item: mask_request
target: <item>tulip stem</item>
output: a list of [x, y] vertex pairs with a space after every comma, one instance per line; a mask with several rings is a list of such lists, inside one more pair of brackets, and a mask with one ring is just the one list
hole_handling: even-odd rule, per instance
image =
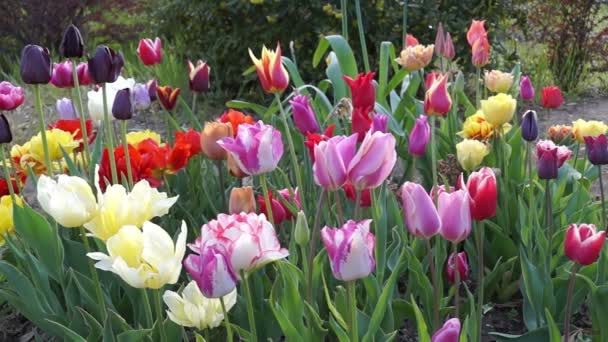
[[114, 153], [114, 136], [111, 122], [110, 122], [108, 105], [107, 102], [107, 96], [106, 83], [102, 83], [102, 90], [104, 118], [105, 127], [109, 158], [111, 170], [112, 184], [119, 184], [117, 171], [115, 158]]
[[224, 300], [224, 296], [219, 298], [224, 318], [226, 329], [227, 338], [228, 342], [232, 342], [233, 341], [233, 337], [231, 325], [229, 319]]
[[404, 0], [403, 5], [403, 9], [402, 28], [402, 33], [403, 39], [402, 44], [404, 50], [406, 46], [407, 24], [407, 15], [408, 11], [407, 9], [408, 1], [406, 0]]
[[602, 173], [602, 169], [601, 165], [597, 164], [599, 179], [600, 190], [602, 209], [602, 220], [603, 230], [606, 230], [608, 227], [606, 220], [607, 219], [606, 212], [605, 197], [604, 190]]
[[475, 88], [476, 96], [476, 108], [479, 109], [480, 105], [481, 98], [480, 87], [481, 69], [478, 65], [476, 68]]
[[[287, 136], [290, 152], [293, 170], [296, 176], [296, 183], [299, 190], [301, 194], [302, 198], [305, 198], [304, 193], [305, 189], [303, 185], [299, 166], [295, 149], [292, 137], [290, 131], [290, 127], [287, 120], [287, 115], [285, 112], [282, 104], [280, 95], [277, 93], [275, 93], [275, 97], [278, 103], [279, 108], [281, 113], [281, 117], [285, 128], [285, 133]], [[302, 201], [302, 210], [306, 213], [306, 201]]]
[[308, 258], [308, 271], [307, 288], [307, 300], [312, 306], [313, 288], [313, 269], [314, 257], [316, 253], [316, 248], [318, 237], [317, 237], [319, 229], [321, 210], [325, 198], [326, 192], [324, 188], [320, 194], [318, 199], [314, 222], [310, 242], [310, 246]]
[[433, 321], [432, 330], [435, 331], [439, 324], [439, 301], [438, 284], [437, 273], [435, 269], [435, 259], [433, 256], [433, 250], [430, 239], [426, 239], [427, 246], [429, 259], [429, 266], [432, 280], [433, 292]]
[[[16, 203], [15, 192], [12, 182], [9, 169], [6, 163], [6, 156], [4, 150], [4, 144], [0, 144], [0, 158], [2, 162], [2, 166], [4, 171], [4, 175], [7, 182], [8, 188], [11, 198], [12, 203], [14, 204]], [[16, 178], [15, 176], [15, 180], [17, 181]]]
[[195, 115], [196, 111], [195, 113], [197, 98], [198, 93], [194, 92], [192, 97], [192, 101], [191, 112]]
[[[192, 109], [189, 107], [186, 101], [183, 97], [178, 97], [178, 101], [181, 103], [185, 110], [190, 120], [194, 126], [197, 131], [201, 131], [203, 128], [201, 124], [195, 114], [194, 110], [194, 106], [196, 102], [196, 92], [193, 96], [193, 100]], [[177, 129], [179, 132], [179, 127]]]
[[134, 181], [132, 172], [131, 163], [130, 157], [129, 146], [127, 139], [127, 120], [121, 120], [121, 130], [124, 148], [126, 162], [128, 182], [128, 188], [132, 190], [134, 185]]
[[146, 320], [146, 327], [148, 327], [152, 328], [153, 324], [153, 316], [149, 298], [147, 292], [148, 291], [144, 288], [140, 289], [140, 290], [142, 294], [143, 300], [144, 311]]
[[478, 270], [477, 293], [478, 297], [477, 300], [477, 324], [478, 341], [482, 341], [483, 314], [484, 283], [484, 263], [483, 259], [484, 250], [483, 252], [484, 236], [484, 221], [479, 221], [476, 225], [477, 244]]
[[167, 340], [165, 331], [162, 304], [161, 293], [161, 289], [160, 289], [153, 291], [155, 299], [155, 302], [157, 314], [157, 322], [159, 325], [159, 329], [160, 337], [161, 341], [165, 341]]
[[[100, 308], [101, 312], [101, 319], [104, 323], [107, 316], [107, 312], [100, 281], [92, 259], [88, 258], [88, 265], [93, 281], [95, 285], [95, 291], [97, 298], [98, 304]], [[90, 251], [90, 247], [88, 239], [86, 235], [86, 232], [83, 226], [80, 226], [80, 234], [84, 245], [85, 251], [88, 254]]]
[[[217, 170], [218, 174], [218, 178], [220, 189], [222, 200], [222, 205], [225, 211], [228, 209], [227, 204], [226, 195], [224, 187], [224, 178], [222, 164], [222, 160], [216, 160], [215, 163]], [[262, 176], [263, 179], [266, 176]], [[266, 184], [265, 180], [263, 184]], [[268, 201], [266, 204], [269, 205]], [[266, 196], [265, 199], [266, 201]]]
[[344, 214], [342, 205], [341, 196], [339, 192], [338, 191], [334, 192], [334, 193], [336, 201], [337, 212], [338, 216], [338, 225], [341, 226], [344, 224]]
[[263, 195], [266, 207], [266, 214], [267, 212], [269, 222], [274, 226], [275, 225], [273, 212], [272, 207], [272, 205], [269, 194], [267, 182], [265, 174], [261, 174], [260, 177], [260, 181], [262, 188]]
[[361, 8], [360, 4], [360, 0], [355, 0], [355, 5], [357, 21], [357, 24], [359, 36], [362, 52], [365, 70], [367, 72], [371, 71], [370, 66], [369, 59], [364, 32], [364, 28], [362, 18]]
[[348, 0], [341, 0], [341, 12], [342, 16], [341, 20], [342, 24], [342, 35], [347, 42], [348, 40], [348, 21], [347, 4]]
[[579, 155], [580, 147], [580, 142], [577, 142], [575, 149], [576, 149], [573, 164], [574, 169], [577, 170], [577, 163]]
[[550, 181], [551, 180], [547, 179], [545, 185], [545, 225], [547, 228], [547, 233], [548, 249], [546, 255], [546, 265], [549, 275], [551, 272], [551, 266], [553, 231], [553, 222], [552, 203], [551, 192]]
[[350, 342], [358, 342], [357, 306], [356, 293], [356, 281], [354, 280], [352, 281], [348, 281], [347, 284], [348, 300], [350, 307], [350, 331], [351, 337]]
[[257, 342], [257, 331], [255, 321], [254, 311], [252, 297], [248, 279], [245, 274], [245, 272], [241, 269], [240, 273], [242, 281], [244, 285], [245, 295], [247, 303], [247, 313], [250, 329], [251, 338], [251, 342]]
[[527, 163], [529, 182], [529, 193], [528, 214], [530, 229], [533, 225], [533, 215], [536, 209], [536, 206], [534, 202], [534, 190], [532, 162], [532, 144], [529, 142], [526, 143], [527, 153]]
[[45, 164], [47, 171], [48, 176], [53, 177], [52, 163], [50, 157], [49, 149], [48, 144], [46, 133], [46, 127], [44, 117], [44, 113], [42, 105], [42, 101], [40, 91], [40, 84], [36, 84], [34, 87], [34, 91], [36, 99], [35, 103], [39, 116], [39, 125], [44, 154]]
[[356, 192], [356, 196], [354, 212], [354, 218], [356, 221], [359, 217], [361, 197], [362, 195], [362, 191], [357, 189], [354, 191]]
[[[459, 307], [460, 297], [459, 293], [460, 281], [460, 271], [458, 261], [459, 263], [458, 254], [458, 243], [452, 243], [452, 250], [454, 257], [454, 273], [455, 277], [454, 290], [454, 295], [455, 317], [459, 319]], [[449, 265], [448, 263], [448, 267], [452, 267]]]
[[437, 157], [436, 152], [437, 154], [436, 137], [435, 128], [436, 122], [436, 118], [434, 115], [430, 117], [431, 135], [431, 150], [432, 172], [432, 185], [438, 184], [437, 183]]
[[564, 324], [564, 340], [569, 342], [570, 329], [571, 307], [574, 287], [575, 283], [576, 275], [578, 271], [580, 266], [578, 264], [574, 264], [572, 268], [568, 283], [566, 302]]
[[[72, 59], [72, 74], [73, 78], [74, 86], [78, 100], [75, 107], [78, 112], [80, 120], [83, 144], [84, 147], [85, 165], [89, 166], [90, 162], [90, 154], [89, 147], [88, 134], [86, 126], [86, 119], [83, 107], [82, 97], [80, 89], [79, 79], [78, 79], [76, 62]], [[75, 101], [72, 97], [72, 105]], [[88, 168], [84, 167], [82, 168], [85, 170]], [[72, 93], [70, 90], [70, 96]]]

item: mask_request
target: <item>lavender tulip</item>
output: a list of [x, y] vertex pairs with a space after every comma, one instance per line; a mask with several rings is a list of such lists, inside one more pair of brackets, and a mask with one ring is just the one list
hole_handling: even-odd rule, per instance
[[236, 286], [237, 277], [225, 255], [218, 249], [214, 247], [208, 247], [203, 250], [201, 255], [191, 254], [184, 260], [184, 266], [188, 272], [196, 282], [199, 288], [205, 297], [212, 298], [220, 298], [233, 291]]
[[408, 148], [408, 152], [413, 155], [417, 156], [421, 156], [425, 154], [426, 148], [428, 144], [430, 139], [430, 135], [431, 131], [428, 122], [427, 116], [421, 114], [417, 119], [415, 124], [411, 132], [409, 137]]
[[470, 204], [468, 194], [463, 190], [459, 190], [452, 192], [443, 192], [439, 194], [438, 203], [438, 211], [441, 222], [441, 228], [440, 233], [443, 238], [454, 243], [458, 243], [466, 239], [470, 233], [471, 229], [471, 221]]
[[149, 107], [151, 103], [151, 99], [149, 94], [147, 85], [145, 84], [138, 83], [134, 85], [133, 90], [134, 105], [136, 110], [143, 110]]
[[458, 342], [460, 337], [460, 330], [461, 326], [458, 318], [452, 318], [445, 322], [442, 328], [435, 332], [431, 338], [431, 342]]
[[441, 223], [439, 215], [431, 198], [424, 188], [419, 184], [409, 182], [405, 182], [401, 189], [401, 196], [404, 209], [406, 225], [410, 233], [424, 239], [428, 239], [437, 234], [441, 228]]
[[372, 133], [375, 132], [380, 132], [385, 133], [387, 132], [388, 120], [388, 116], [383, 114], [375, 113], [372, 116], [372, 122], [371, 129]]
[[66, 98], [61, 98], [63, 99], [58, 99], [56, 103], [56, 107], [58, 114], [60, 120], [76, 120], [79, 118], [78, 117], [75, 112], [74, 109], [73, 105], [70, 99]]
[[356, 190], [361, 190], [369, 188], [376, 188], [384, 182], [391, 172], [396, 162], [395, 138], [390, 133], [374, 132], [368, 131], [357, 153], [353, 158], [349, 165], [348, 172], [348, 178], [350, 182]]
[[347, 168], [354, 156], [356, 151], [357, 133], [348, 137], [342, 136], [337, 136], [321, 142], [315, 146], [314, 152], [315, 156], [315, 161], [313, 165], [313, 173], [316, 184], [328, 190], [336, 190], [344, 185], [347, 179]]
[[340, 228], [336, 228], [324, 227], [321, 231], [322, 239], [327, 251], [330, 261], [330, 265], [335, 278], [344, 281], [350, 281], [367, 277], [375, 268], [374, 250], [375, 244], [375, 237], [370, 231], [371, 220], [355, 221], [349, 220]]
[[315, 133], [319, 131], [319, 126], [316, 119], [315, 113], [310, 104], [309, 97], [302, 95], [296, 95], [290, 102], [292, 107], [293, 115], [293, 119], [296, 127], [301, 133], [305, 135], [308, 133]]

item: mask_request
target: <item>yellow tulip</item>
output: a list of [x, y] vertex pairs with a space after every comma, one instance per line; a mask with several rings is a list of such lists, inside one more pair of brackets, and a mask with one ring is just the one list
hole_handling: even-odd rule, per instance
[[501, 93], [481, 101], [481, 106], [485, 119], [491, 124], [497, 127], [499, 127], [511, 120], [515, 111], [517, 103], [518, 102], [509, 95]]
[[114, 235], [108, 239], [106, 243], [108, 255], [100, 252], [88, 253], [87, 256], [98, 262], [94, 265], [99, 269], [112, 272], [118, 275], [129, 285], [136, 288], [143, 288], [158, 289], [167, 284], [175, 284], [179, 277], [186, 248], [187, 229], [186, 224], [182, 221], [181, 231], [174, 245], [172, 238], [164, 229], [157, 225], [148, 221], [143, 224], [142, 230], [135, 226], [129, 225], [124, 226]]
[[[5, 235], [10, 234], [14, 232], [13, 211], [13, 203], [11, 199], [10, 195], [5, 195], [0, 198], [0, 247], [5, 243], [4, 238]], [[22, 206], [22, 200], [17, 196], [16, 198], [17, 205]]]
[[472, 171], [480, 165], [486, 155], [488, 155], [490, 151], [488, 146], [482, 142], [476, 140], [466, 139], [456, 145], [457, 155], [458, 160], [462, 168], [468, 171]]
[[416, 71], [421, 69], [427, 66], [430, 62], [432, 58], [434, 49], [434, 45], [429, 45], [425, 46], [420, 44], [409, 46], [402, 50], [399, 57], [395, 59], [396, 62], [410, 71]]
[[578, 119], [572, 123], [572, 133], [575, 139], [579, 142], [584, 142], [584, 137], [589, 136], [595, 138], [606, 133], [608, 130], [608, 125], [601, 121], [594, 120], [586, 121], [582, 119]]
[[97, 212], [97, 205], [95, 197], [91, 188], [85, 180], [79, 177], [63, 175], [59, 175], [56, 181], [42, 174], [37, 183], [37, 199], [44, 211], [48, 213], [58, 223], [63, 226], [69, 228], [80, 227], [92, 219]]
[[[63, 159], [62, 149], [69, 154], [80, 145], [75, 141], [71, 133], [58, 129], [46, 130], [46, 134], [50, 159], [54, 161]], [[30, 140], [30, 148], [33, 155], [40, 160], [44, 160], [44, 152], [41, 134], [39, 133]]]
[[157, 133], [153, 131], [149, 130], [143, 130], [145, 131], [141, 131], [131, 132], [127, 134], [127, 143], [134, 146], [147, 139], [151, 139], [155, 141], [156, 143], [160, 145], [161, 143], [161, 136]]
[[[194, 327], [202, 331], [207, 328], [211, 329], [219, 326], [224, 318], [219, 298], [206, 298], [200, 291], [195, 281], [191, 281], [184, 289], [181, 296], [178, 293], [166, 290], [162, 298], [169, 309], [167, 312], [169, 319], [179, 325], [186, 327]], [[223, 297], [227, 313], [236, 303], [237, 293], [235, 288], [232, 292]]]
[[[478, 110], [476, 113], [468, 117], [465, 121], [463, 125], [463, 130], [457, 133], [460, 136], [466, 139], [473, 139], [483, 141], [485, 141], [493, 137], [495, 126], [489, 123], [486, 119], [482, 111]], [[501, 133], [507, 133], [511, 129], [511, 125], [507, 123], [501, 127]]]
[[485, 71], [484, 79], [484, 83], [489, 90], [496, 93], [507, 93], [511, 87], [513, 83], [513, 74], [509, 73], [502, 72], [498, 70], [493, 70], [489, 72]]

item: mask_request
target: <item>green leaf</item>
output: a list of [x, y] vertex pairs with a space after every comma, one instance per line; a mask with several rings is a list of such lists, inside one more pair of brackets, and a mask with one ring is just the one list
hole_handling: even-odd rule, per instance
[[75, 341], [86, 342], [86, 340], [81, 336], [77, 334], [77, 333], [63, 325], [57, 322], [50, 320], [45, 320], [52, 325], [56, 326], [58, 328], [62, 331], [64, 340]]
[[298, 88], [304, 86], [305, 84], [300, 75], [297, 67], [290, 58], [283, 56], [282, 58], [282, 62], [288, 71], [291, 79], [294, 84], [294, 86]]
[[348, 88], [346, 83], [343, 78], [343, 73], [340, 67], [336, 54], [332, 50], [328, 57], [329, 62], [326, 69], [326, 75], [330, 80], [333, 87], [334, 95], [334, 104], [336, 104], [343, 98], [348, 96]]
[[149, 329], [142, 329], [140, 330], [132, 330], [125, 332], [122, 333], [117, 336], [117, 341], [120, 342], [132, 342], [141, 341], [143, 340], [150, 334], [151, 330]]
[[328, 308], [332, 314], [333, 317], [335, 317], [336, 322], [346, 330], [348, 326], [343, 318], [339, 312], [334, 305], [330, 297], [325, 278], [323, 273], [321, 273], [321, 276], [323, 284], [326, 301]]
[[428, 329], [422, 314], [415, 300], [413, 294], [411, 297], [411, 301], [414, 311], [416, 319], [417, 328], [418, 334], [418, 341], [423, 342], [430, 342], [431, 340], [428, 331]]
[[350, 339], [345, 331], [336, 321], [333, 316], [331, 316], [329, 322], [330, 326], [338, 339], [339, 342], [350, 342]]
[[545, 308], [545, 315], [547, 322], [549, 330], [550, 338], [550, 342], [561, 342], [561, 334], [549, 310]]
[[353, 78], [357, 76], [357, 66], [355, 57], [351, 48], [347, 41], [342, 36], [338, 35], [332, 35], [322, 38], [328, 41], [336, 55], [338, 62], [339, 62], [342, 74]]
[[258, 104], [253, 103], [245, 101], [237, 100], [232, 100], [225, 103], [226, 107], [240, 109], [246, 109], [253, 110], [257, 115], [262, 116], [263, 116], [267, 109], [267, 108]]

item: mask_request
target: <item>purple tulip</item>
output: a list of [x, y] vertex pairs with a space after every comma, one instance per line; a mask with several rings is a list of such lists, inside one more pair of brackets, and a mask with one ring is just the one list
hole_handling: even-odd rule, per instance
[[60, 120], [74, 120], [78, 119], [78, 117], [75, 112], [74, 109], [73, 105], [70, 99], [63, 97], [65, 98], [59, 99], [56, 102], [56, 107], [58, 114]]
[[444, 49], [443, 54], [444, 52], [444, 57], [448, 60], [453, 60], [455, 56], [455, 50], [454, 46], [453, 41], [449, 32], [446, 32], [446, 35], [444, 43]]
[[229, 153], [242, 171], [249, 175], [258, 175], [264, 173], [273, 171], [277, 166], [283, 154], [284, 149], [281, 137], [281, 133], [272, 126], [264, 124], [261, 120], [254, 124], [243, 124], [239, 125], [237, 134], [235, 138], [227, 137], [216, 142]]
[[342, 187], [345, 183], [347, 179], [347, 169], [356, 152], [357, 134], [354, 134], [348, 137], [342, 136], [333, 137], [326, 141], [322, 141], [314, 147], [315, 160], [313, 167], [314, 180], [316, 184], [328, 190], [334, 191]]
[[212, 247], [208, 247], [203, 250], [201, 255], [191, 254], [186, 257], [183, 263], [187, 271], [196, 282], [203, 295], [208, 298], [219, 298], [224, 296], [233, 291], [236, 285], [237, 277], [226, 257], [219, 249]]
[[134, 103], [135, 109], [140, 110], [147, 109], [151, 103], [151, 99], [149, 94], [148, 89], [146, 84], [136, 83], [133, 88], [133, 93]]
[[82, 58], [84, 51], [84, 45], [82, 37], [80, 32], [76, 26], [70, 24], [63, 33], [62, 40], [60, 44], [59, 49], [61, 55], [66, 58]]
[[521, 128], [521, 132], [522, 138], [526, 141], [530, 142], [535, 141], [538, 137], [538, 130], [537, 117], [536, 112], [532, 110], [529, 110], [524, 113], [522, 117]]
[[150, 79], [146, 84], [146, 86], [148, 90], [148, 94], [150, 98], [151, 101], [155, 101], [157, 98], [156, 93], [156, 89], [158, 85], [157, 81], [154, 79]]
[[428, 122], [427, 116], [421, 114], [417, 119], [415, 124], [409, 136], [408, 148], [408, 152], [413, 155], [418, 156], [423, 156], [430, 139], [430, 135], [431, 131]]
[[528, 76], [522, 76], [520, 82], [520, 95], [523, 101], [530, 101], [534, 99], [535, 95], [535, 91], [531, 81]]
[[443, 238], [454, 243], [458, 243], [466, 239], [470, 233], [471, 229], [471, 221], [470, 204], [468, 194], [463, 190], [459, 190], [452, 192], [443, 192], [439, 194], [438, 201], [438, 211], [441, 222], [441, 228], [440, 233]]
[[374, 113], [372, 116], [372, 122], [371, 129], [372, 133], [375, 132], [380, 132], [385, 133], [387, 132], [388, 120], [388, 116], [383, 114], [378, 113]]
[[292, 107], [293, 115], [293, 119], [296, 127], [301, 133], [305, 135], [308, 133], [315, 133], [319, 131], [319, 126], [316, 119], [315, 113], [310, 104], [309, 97], [302, 95], [296, 95], [290, 102]]
[[52, 68], [49, 50], [46, 48], [41, 47], [37, 45], [28, 45], [23, 48], [21, 55], [20, 74], [24, 83], [29, 84], [47, 84], [51, 80]]
[[0, 113], [0, 144], [8, 144], [12, 142], [12, 135], [9, 122], [3, 113]]
[[115, 82], [120, 74], [124, 65], [124, 58], [121, 52], [118, 52], [104, 45], [100, 45], [96, 49], [95, 53], [92, 57], [88, 58], [88, 68], [91, 81], [96, 84], [109, 83]]
[[608, 164], [608, 143], [606, 135], [602, 134], [597, 137], [585, 136], [584, 138], [586, 146], [587, 154], [589, 161], [594, 165], [603, 165]]
[[114, 118], [118, 120], [130, 120], [133, 116], [134, 106], [132, 93], [130, 88], [126, 88], [117, 91], [112, 107], [111, 111]]
[[395, 139], [391, 133], [374, 132], [368, 131], [358, 151], [349, 164], [348, 174], [348, 178], [350, 182], [356, 190], [363, 190], [369, 188], [376, 188], [384, 182], [391, 172], [396, 162]]
[[558, 174], [558, 169], [564, 164], [567, 159], [569, 159], [572, 153], [568, 147], [555, 145], [551, 140], [542, 140], [537, 143], [536, 147], [538, 162], [537, 166], [539, 179], [556, 179]]
[[404, 209], [406, 225], [410, 233], [421, 238], [428, 239], [437, 234], [441, 228], [441, 221], [439, 215], [431, 198], [424, 188], [419, 184], [409, 182], [405, 182], [401, 189], [401, 196]]
[[344, 281], [350, 281], [367, 277], [375, 268], [374, 250], [375, 244], [375, 237], [370, 231], [371, 220], [355, 221], [349, 220], [340, 228], [336, 228], [324, 227], [321, 231], [322, 239], [327, 251], [330, 261], [330, 265], [335, 278]]
[[458, 318], [452, 318], [445, 322], [442, 328], [441, 328], [436, 332], [432, 335], [431, 342], [458, 342], [460, 337], [460, 322]]

